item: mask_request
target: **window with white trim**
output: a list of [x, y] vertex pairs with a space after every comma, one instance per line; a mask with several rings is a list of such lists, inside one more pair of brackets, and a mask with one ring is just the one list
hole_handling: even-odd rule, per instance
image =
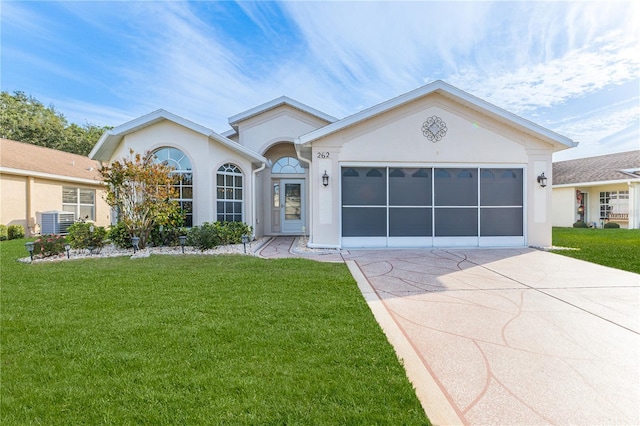
[[216, 177], [217, 199], [217, 222], [243, 222], [243, 175], [240, 169], [235, 164], [227, 163], [219, 168]]
[[272, 174], [303, 174], [305, 173], [304, 169], [300, 163], [299, 160], [293, 157], [283, 157], [276, 161], [273, 165], [271, 170]]
[[76, 220], [81, 219], [95, 221], [95, 191], [96, 190], [76, 187], [62, 187], [62, 211], [74, 212]]
[[179, 204], [185, 220], [184, 225], [187, 227], [193, 227], [193, 174], [191, 162], [185, 154], [180, 150], [176, 148], [165, 147], [157, 150], [153, 153], [157, 161], [173, 167], [172, 175], [175, 177], [174, 187], [178, 193], [178, 198], [175, 199]]
[[608, 191], [604, 192], [600, 192], [600, 219], [608, 219], [613, 218], [620, 219], [628, 216], [629, 210], [629, 191]]

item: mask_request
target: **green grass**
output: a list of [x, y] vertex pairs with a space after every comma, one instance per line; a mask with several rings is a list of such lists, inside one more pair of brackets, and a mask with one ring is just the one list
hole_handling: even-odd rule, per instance
[[155, 256], [145, 259], [113, 258], [30, 264], [18, 264], [14, 259], [25, 256], [24, 240], [1, 242], [1, 284], [0, 421], [5, 425], [28, 424], [226, 424], [230, 425], [283, 424], [323, 425], [429, 424], [402, 367], [359, 292], [345, 265], [320, 263], [298, 259], [266, 260], [241, 256]]
[[630, 230], [625, 229], [567, 228], [553, 228], [552, 242], [554, 246], [577, 248], [580, 250], [562, 251], [553, 251], [559, 254], [631, 272], [640, 273], [640, 230], [636, 229]]

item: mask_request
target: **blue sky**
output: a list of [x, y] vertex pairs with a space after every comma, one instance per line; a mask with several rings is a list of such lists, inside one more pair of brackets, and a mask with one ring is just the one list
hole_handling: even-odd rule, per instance
[[244, 2], [172, 1], [48, 2], [4, 0], [1, 4], [1, 90], [22, 91], [48, 105], [52, 104], [72, 122], [116, 126], [160, 107], [222, 133], [229, 129], [227, 118], [284, 94], [339, 119], [439, 79], [579, 142], [581, 147], [553, 155], [558, 160], [640, 149], [640, 2], [430, 2]]

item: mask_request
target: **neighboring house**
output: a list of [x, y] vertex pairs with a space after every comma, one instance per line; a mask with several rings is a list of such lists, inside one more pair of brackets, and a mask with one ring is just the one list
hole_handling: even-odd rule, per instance
[[440, 81], [437, 81], [340, 120], [286, 97], [279, 98], [228, 118], [231, 129], [221, 134], [163, 110], [159, 110], [107, 131], [89, 154], [92, 159], [108, 162], [128, 156], [130, 150], [155, 153], [159, 161], [168, 161], [182, 176], [179, 199], [192, 225], [216, 221], [243, 221], [253, 226], [256, 236], [298, 234], [309, 234], [309, 247], [326, 248], [359, 247], [502, 246], [551, 246], [551, 188], [539, 185], [538, 176], [552, 178], [552, 153], [577, 145], [573, 141]]
[[52, 211], [74, 212], [74, 219], [84, 218], [94, 221], [99, 226], [109, 226], [110, 208], [103, 199], [104, 190], [98, 170], [99, 163], [84, 156], [0, 138], [0, 223], [7, 225], [23, 225], [28, 236], [38, 234], [41, 226], [41, 213]]
[[558, 162], [553, 164], [553, 225], [567, 227], [578, 221], [587, 222], [590, 226], [601, 227], [607, 222], [617, 222], [622, 228], [640, 229], [640, 150]]

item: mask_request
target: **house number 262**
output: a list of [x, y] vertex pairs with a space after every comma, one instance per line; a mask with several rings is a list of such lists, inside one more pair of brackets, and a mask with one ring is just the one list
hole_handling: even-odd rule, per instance
[[317, 158], [320, 159], [326, 159], [330, 158], [330, 153], [328, 152], [317, 152]]

